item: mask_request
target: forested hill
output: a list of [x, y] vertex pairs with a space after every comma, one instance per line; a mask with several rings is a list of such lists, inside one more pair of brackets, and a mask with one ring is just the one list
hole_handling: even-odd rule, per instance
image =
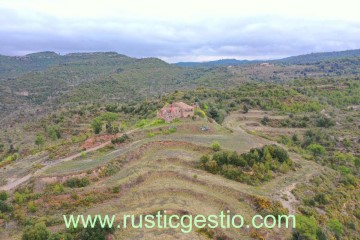
[[181, 68], [165, 62], [157, 58], [146, 58], [138, 59], [112, 52], [100, 53], [75, 53], [62, 56], [52, 52], [41, 52], [43, 53], [30, 54], [23, 57], [0, 57], [0, 117], [5, 116], [9, 113], [17, 110], [21, 112], [34, 108], [29, 106], [47, 105], [51, 107], [61, 106], [68, 103], [78, 102], [131, 101], [141, 99], [150, 96], [157, 96], [177, 90], [194, 88], [200, 86], [226, 86], [231, 85], [229, 81], [231, 74], [225, 69], [191, 69]]
[[333, 61], [349, 60], [356, 61], [360, 64], [360, 49], [352, 50], [332, 52], [327, 52], [304, 54], [306, 55], [293, 56], [281, 59], [271, 60], [247, 60], [227, 59], [223, 59], [214, 61], [202, 62], [183, 62], [175, 63], [175, 65], [185, 67], [202, 67], [209, 68], [207, 67], [228, 66], [246, 65], [262, 63], [285, 64], [312, 64], [321, 62], [326, 61]]
[[42, 71], [54, 66], [76, 63], [87, 61], [99, 63], [103, 62], [104, 63], [112, 65], [127, 62], [135, 61], [135, 59], [119, 54], [115, 52], [93, 53], [72, 53], [64, 55], [60, 55], [53, 52], [48, 51], [42, 52], [34, 53], [23, 56], [6, 56], [0, 55], [0, 78], [12, 78], [17, 77], [29, 72], [38, 71]]
[[228, 59], [222, 59], [220, 60], [211, 61], [205, 62], [179, 62], [175, 64], [175, 65], [183, 67], [213, 67], [220, 66], [239, 65], [245, 65], [259, 63], [263, 61], [257, 60], [252, 61], [250, 60], [246, 60]]
[[288, 64], [311, 64], [324, 61], [336, 60], [351, 59], [357, 59], [357, 61], [360, 61], [360, 49], [356, 49], [358, 50], [352, 50], [333, 52], [328, 52], [314, 53], [290, 57], [278, 60], [274, 60], [273, 62], [276, 62]]
[[[149, 97], [160, 96], [178, 90], [185, 90], [203, 87], [217, 89], [223, 89], [229, 87], [233, 87], [248, 81], [275, 82], [286, 82], [293, 79], [310, 78], [336, 78], [353, 77], [358, 80], [360, 73], [360, 57], [356, 57], [360, 50], [341, 52], [312, 54], [289, 58], [288, 60], [277, 60], [265, 66], [258, 64], [253, 64], [249, 61], [240, 61], [242, 65], [233, 64], [238, 60], [220, 60], [221, 66], [215, 67], [182, 67], [167, 63], [157, 58], [132, 58], [115, 52], [79, 53], [60, 55], [53, 52], [43, 52], [26, 55], [22, 57], [16, 57], [0, 56], [0, 118], [16, 111], [21, 112], [34, 108], [29, 106], [42, 106], [47, 105], [50, 109], [64, 104], [85, 102], [138, 101]], [[311, 61], [319, 61], [329, 59], [320, 63], [309, 64]], [[299, 64], [307, 61], [310, 62], [306, 64]], [[228, 69], [228, 64], [234, 65]], [[215, 61], [210, 64], [216, 66]]]

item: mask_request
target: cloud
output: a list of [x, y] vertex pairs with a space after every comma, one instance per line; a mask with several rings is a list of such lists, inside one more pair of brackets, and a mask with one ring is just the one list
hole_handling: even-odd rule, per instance
[[[171, 5], [168, 1], [112, 1], [104, 0], [99, 4], [82, 1], [52, 1], [36, 0], [30, 4], [26, 0], [5, 1], [0, 10], [0, 53], [7, 55], [21, 55], [32, 52], [49, 50], [61, 53], [95, 51], [114, 51], [134, 57], [144, 57], [155, 56], [170, 62], [195, 60], [199, 61], [223, 58], [254, 59], [267, 59], [311, 52], [340, 50], [360, 48], [360, 17], [351, 7], [345, 15], [340, 9], [346, 7], [345, 1], [341, 5], [327, 4], [328, 11], [321, 11], [324, 7], [320, 1], [311, 8], [302, 1], [289, 5], [288, 1], [256, 1], [242, 5], [240, 1], [223, 1], [221, 6], [200, 1], [192, 4], [186, 0]], [[269, 14], [270, 6], [274, 10]]]

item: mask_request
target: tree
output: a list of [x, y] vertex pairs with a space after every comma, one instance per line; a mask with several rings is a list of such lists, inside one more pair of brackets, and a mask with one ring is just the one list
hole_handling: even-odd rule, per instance
[[35, 226], [29, 226], [25, 227], [22, 237], [22, 240], [48, 240], [49, 236], [49, 232], [46, 227], [45, 225], [46, 224], [42, 222], [40, 223], [35, 224]]
[[309, 217], [308, 217], [301, 215], [297, 215], [296, 218], [296, 228], [294, 231], [294, 239], [299, 240], [315, 240], [317, 239], [316, 235], [317, 233], [318, 225], [314, 217], [313, 216]]
[[52, 140], [54, 141], [60, 138], [60, 136], [61, 136], [59, 131], [57, 127], [55, 126], [49, 126], [47, 129], [48, 134], [51, 139]]
[[319, 156], [324, 154], [325, 153], [325, 149], [322, 145], [316, 144], [310, 144], [306, 149], [310, 151], [314, 156]]
[[316, 122], [316, 126], [319, 127], [323, 127], [328, 128], [335, 125], [335, 121], [327, 117], [323, 117], [319, 118]]
[[6, 201], [8, 197], [8, 193], [5, 191], [0, 191], [0, 200], [2, 201]]
[[275, 147], [273, 154], [275, 159], [276, 157], [280, 163], [287, 162], [289, 160], [289, 156], [287, 152], [284, 149], [277, 147]]
[[210, 117], [216, 120], [219, 116], [220, 115], [218, 109], [211, 105], [207, 112]]
[[44, 142], [44, 138], [42, 134], [37, 134], [35, 141], [35, 144], [39, 147], [44, 144], [45, 140]]
[[333, 219], [329, 221], [328, 224], [329, 229], [333, 232], [338, 239], [343, 235], [343, 226], [337, 219]]
[[244, 105], [243, 108], [243, 113], [248, 113], [249, 109], [247, 105]]
[[92, 127], [95, 134], [99, 134], [101, 131], [103, 123], [101, 119], [102, 118], [96, 117], [98, 118], [94, 118], [91, 123], [91, 127]]
[[0, 201], [0, 213], [9, 212], [12, 210], [11, 206], [8, 205], [5, 201], [1, 200]]
[[101, 120], [108, 122], [112, 122], [116, 120], [118, 117], [119, 116], [115, 113], [111, 112], [106, 112], [108, 113], [104, 113], [100, 116]]
[[94, 227], [95, 228], [84, 228], [82, 231], [77, 234], [77, 238], [75, 239], [79, 239], [94, 240], [107, 239], [106, 237], [114, 232], [114, 228], [105, 227], [101, 227], [101, 225], [97, 223], [96, 224]]

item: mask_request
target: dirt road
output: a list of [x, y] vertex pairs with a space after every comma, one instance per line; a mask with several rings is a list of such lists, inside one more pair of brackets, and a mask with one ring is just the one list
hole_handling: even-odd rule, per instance
[[[44, 167], [34, 172], [19, 178], [13, 178], [6, 184], [2, 186], [0, 186], [0, 190], [9, 191], [15, 188], [23, 183], [27, 181], [33, 176], [35, 176], [46, 170], [48, 168], [64, 162], [69, 161], [81, 156], [82, 153], [77, 153], [61, 159], [60, 159], [52, 161]], [[107, 141], [95, 147], [88, 149], [84, 151], [83, 152], [87, 153], [95, 151], [106, 146], [111, 143], [111, 141]], [[124, 134], [129, 134], [133, 132], [135, 130], [132, 130], [127, 132]]]

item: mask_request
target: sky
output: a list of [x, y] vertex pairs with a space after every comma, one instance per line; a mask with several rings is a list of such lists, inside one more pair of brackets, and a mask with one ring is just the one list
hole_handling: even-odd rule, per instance
[[113, 51], [133, 57], [158, 57], [168, 62], [191, 61], [205, 61], [230, 58], [243, 59], [273, 59], [314, 52], [335, 51], [360, 48], [360, 5], [357, 0], [328, 1], [320, 0], [223, 0], [219, 1], [207, 0], [99, 0], [0, 0], [0, 54], [14, 56], [43, 51], [53, 51], [57, 53]]

